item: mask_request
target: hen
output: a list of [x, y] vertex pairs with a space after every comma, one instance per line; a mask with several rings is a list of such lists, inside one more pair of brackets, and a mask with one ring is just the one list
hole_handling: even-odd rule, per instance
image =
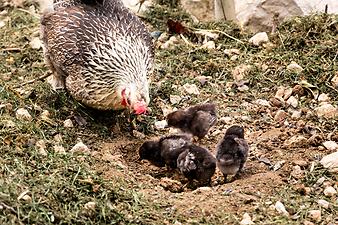
[[53, 0], [53, 11], [45, 12], [41, 20], [41, 30], [44, 48], [45, 61], [53, 73], [51, 83], [54, 89], [66, 88], [75, 99], [90, 107], [102, 110], [130, 109], [135, 114], [145, 113], [150, 100], [147, 76], [152, 70], [154, 58], [154, 51], [151, 37], [143, 23], [122, 4], [121, 0]]

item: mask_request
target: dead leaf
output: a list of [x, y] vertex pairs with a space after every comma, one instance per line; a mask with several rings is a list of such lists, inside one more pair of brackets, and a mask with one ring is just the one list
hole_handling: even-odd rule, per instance
[[171, 19], [168, 19], [167, 24], [168, 28], [170, 33], [183, 34], [187, 32], [187, 30], [185, 26], [183, 26], [181, 22], [175, 21]]

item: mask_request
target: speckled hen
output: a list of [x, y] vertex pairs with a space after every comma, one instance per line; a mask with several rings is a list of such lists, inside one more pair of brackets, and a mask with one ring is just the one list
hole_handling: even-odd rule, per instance
[[101, 110], [107, 110], [130, 109], [133, 113], [138, 114], [146, 112], [149, 101], [149, 87], [147, 77], [152, 70], [154, 53], [151, 37], [143, 23], [125, 7], [120, 0], [54, 0], [53, 11], [45, 12], [41, 21], [41, 29], [44, 46], [45, 61], [53, 73], [51, 83], [54, 89], [65, 87], [74, 98], [87, 106]]

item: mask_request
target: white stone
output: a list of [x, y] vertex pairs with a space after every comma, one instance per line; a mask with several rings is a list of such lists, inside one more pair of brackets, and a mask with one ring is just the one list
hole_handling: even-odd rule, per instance
[[290, 87], [285, 89], [283, 99], [285, 100], [290, 98], [293, 92], [293, 89]]
[[338, 88], [338, 73], [336, 73], [336, 74], [331, 80], [331, 84], [332, 82], [333, 87]]
[[275, 204], [275, 208], [278, 213], [288, 216], [289, 214], [286, 210], [284, 204], [279, 201], [278, 200]]
[[73, 122], [72, 123], [71, 119], [66, 119], [64, 122], [64, 127], [66, 128], [70, 128], [74, 127]]
[[208, 41], [201, 46], [202, 48], [211, 49], [215, 49], [216, 48], [215, 43], [214, 41]]
[[299, 110], [300, 111], [293, 111], [291, 117], [291, 118], [296, 119], [300, 118], [302, 114], [303, 113]]
[[84, 206], [85, 209], [90, 210], [95, 210], [96, 206], [96, 203], [94, 202], [87, 202]]
[[187, 83], [183, 85], [184, 90], [189, 94], [199, 95], [200, 93], [198, 87], [194, 84], [189, 84]]
[[249, 225], [254, 224], [254, 223], [251, 218], [249, 214], [248, 213], [244, 213], [243, 218], [240, 223], [240, 225]]
[[244, 92], [249, 90], [249, 87], [246, 85], [242, 85], [237, 88], [239, 90], [237, 91]]
[[210, 187], [201, 187], [197, 188], [197, 189], [192, 192], [194, 193], [202, 193], [211, 192], [212, 190], [212, 188]]
[[321, 211], [319, 210], [310, 210], [308, 213], [308, 217], [317, 222], [321, 221]]
[[272, 107], [271, 106], [270, 104], [269, 101], [262, 99], [257, 99], [255, 102], [255, 104], [262, 106]]
[[332, 141], [325, 141], [323, 144], [323, 146], [327, 149], [331, 151], [338, 150], [338, 144], [336, 142]]
[[73, 147], [70, 151], [70, 152], [75, 153], [83, 153], [88, 154], [90, 153], [90, 149], [80, 140], [77, 144], [73, 146]]
[[16, 118], [20, 120], [23, 120], [32, 121], [33, 118], [32, 117], [27, 110], [23, 108], [19, 108], [16, 112]]
[[329, 197], [333, 196], [337, 194], [337, 192], [334, 187], [330, 186], [327, 186], [324, 190], [324, 195]]
[[229, 56], [238, 55], [240, 54], [240, 50], [238, 49], [226, 49], [223, 51], [225, 55]]
[[163, 121], [156, 121], [155, 124], [154, 123], [156, 129], [160, 130], [166, 128], [167, 124], [167, 121], [165, 120], [161, 120]]
[[176, 104], [180, 102], [182, 98], [180, 96], [176, 95], [170, 95], [170, 103], [172, 104]]
[[331, 170], [334, 171], [338, 170], [338, 151], [333, 153], [332, 153], [323, 157], [320, 162], [323, 166], [325, 168], [329, 169], [331, 172]]
[[259, 32], [249, 39], [249, 43], [254, 44], [252, 45], [258, 46], [264, 43], [269, 42], [269, 40], [268, 36], [266, 32]]
[[232, 75], [235, 81], [238, 82], [242, 81], [246, 75], [251, 69], [252, 67], [249, 65], [242, 64], [237, 66], [232, 70]]
[[39, 140], [35, 143], [35, 147], [37, 148], [39, 154], [45, 156], [47, 156], [46, 145], [45, 141], [43, 140]]
[[221, 117], [219, 120], [220, 122], [224, 124], [228, 124], [232, 122], [233, 118], [229, 116], [225, 117]]
[[330, 101], [330, 96], [329, 98], [328, 94], [323, 93], [318, 96], [318, 101], [321, 102], [326, 102]]
[[285, 87], [284, 86], [280, 86], [280, 88], [279, 86], [276, 92], [275, 97], [280, 100], [284, 100]]
[[274, 119], [275, 121], [280, 122], [284, 120], [285, 118], [286, 120], [287, 114], [288, 116], [287, 112], [286, 112], [283, 110], [278, 110], [275, 115]]
[[50, 115], [50, 112], [47, 110], [43, 110], [43, 111], [40, 115], [41, 119], [46, 119], [44, 120], [49, 119]]
[[298, 101], [296, 97], [292, 96], [291, 95], [287, 101], [287, 104], [291, 105], [293, 108], [297, 108], [298, 104]]
[[328, 201], [321, 199], [316, 202], [322, 207], [327, 209], [328, 208], [329, 208], [330, 203]]
[[59, 154], [65, 154], [66, 152], [64, 147], [60, 145], [56, 145], [52, 148], [54, 148], [54, 152], [58, 153]]
[[291, 62], [287, 67], [287, 71], [288, 70], [292, 72], [299, 73], [303, 71], [303, 68], [295, 62]]
[[318, 107], [314, 109], [318, 117], [332, 118], [336, 116], [338, 116], [338, 112], [337, 108], [330, 104], [326, 103], [326, 104], [321, 105]]
[[294, 165], [292, 172], [291, 171], [291, 176], [297, 179], [302, 179], [304, 176], [304, 171], [299, 167], [301, 166], [296, 165], [295, 167]]
[[30, 42], [30, 47], [31, 45], [32, 49], [39, 49], [43, 47], [43, 44], [39, 37], [34, 37]]
[[146, 136], [142, 133], [136, 130], [133, 130], [133, 136], [139, 139], [144, 139]]

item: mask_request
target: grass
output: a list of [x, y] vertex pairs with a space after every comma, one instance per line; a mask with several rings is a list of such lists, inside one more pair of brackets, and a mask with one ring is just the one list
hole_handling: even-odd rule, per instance
[[[330, 93], [333, 105], [338, 103], [337, 90], [331, 86], [330, 80], [338, 72], [337, 61], [337, 16], [329, 15], [316, 15], [300, 18], [295, 18], [280, 25], [276, 33], [270, 35], [272, 48], [251, 46], [247, 40], [253, 35], [231, 23], [193, 23], [192, 19], [179, 7], [171, 8], [167, 5], [176, 5], [176, 1], [164, 1], [162, 5], [158, 4], [151, 8], [143, 20], [154, 30], [167, 31], [166, 21], [170, 18], [179, 21], [191, 28], [221, 31], [241, 41], [239, 42], [221, 33], [215, 41], [217, 48], [210, 50], [187, 46], [182, 40], [172, 48], [156, 50], [156, 64], [154, 80], [151, 90], [151, 115], [136, 117], [120, 112], [98, 112], [87, 108], [75, 101], [65, 92], [55, 92], [43, 81], [38, 81], [33, 84], [18, 88], [14, 86], [45, 74], [48, 70], [44, 64], [41, 50], [32, 49], [29, 44], [30, 38], [37, 33], [39, 20], [18, 9], [7, 7], [9, 20], [5, 27], [0, 29], [0, 106], [0, 142], [4, 144], [0, 146], [0, 224], [153, 224], [174, 223], [179, 220], [184, 224], [207, 224], [238, 223], [242, 217], [242, 212], [228, 212], [220, 211], [213, 215], [196, 214], [189, 218], [177, 213], [172, 209], [175, 205], [170, 199], [162, 198], [156, 202], [141, 193], [144, 184], [137, 183], [136, 175], [130, 175], [119, 166], [92, 155], [68, 153], [80, 137], [93, 152], [99, 152], [101, 144], [105, 142], [114, 142], [119, 134], [113, 129], [118, 126], [122, 135], [131, 138], [133, 128], [147, 135], [162, 133], [153, 128], [154, 121], [164, 119], [160, 104], [170, 105], [170, 95], [181, 95], [181, 91], [172, 87], [188, 83], [197, 85], [201, 92], [201, 96], [190, 96], [174, 107], [180, 107], [199, 102], [209, 98], [223, 103], [226, 95], [228, 102], [221, 105], [220, 114], [226, 115], [235, 112], [242, 113], [242, 107], [236, 105], [239, 100], [251, 101], [257, 98], [271, 98], [279, 85], [292, 86], [303, 79], [316, 86], [320, 92]], [[257, 224], [298, 224], [308, 216], [301, 209], [298, 218], [292, 220], [269, 211], [266, 201], [274, 202], [282, 199], [290, 211], [297, 212], [304, 206], [310, 209], [316, 209], [315, 199], [321, 198], [322, 194], [314, 192], [309, 196], [303, 196], [289, 185], [276, 190], [272, 196], [245, 207], [250, 208]], [[243, 95], [232, 87], [228, 91], [226, 84], [233, 81], [232, 72], [235, 67], [241, 65], [252, 65], [246, 76], [249, 81], [250, 92]], [[301, 182], [307, 186], [312, 186], [322, 175], [332, 182], [337, 182], [337, 177], [318, 167], [312, 173], [308, 173]], [[314, 119], [310, 122], [326, 132], [332, 131], [337, 125], [337, 119], [325, 120]], [[15, 117], [15, 113], [18, 108], [26, 108], [33, 117], [33, 121], [23, 121]], [[247, 113], [260, 126], [273, 126], [273, 121], [264, 119], [260, 113]], [[332, 222], [337, 216], [337, 202], [324, 198], [332, 202], [332, 208], [322, 210], [322, 218], [332, 216]], [[305, 69], [299, 74], [289, 72], [284, 69], [291, 61], [295, 61]], [[224, 55], [223, 49], [236, 48], [241, 52], [236, 61]], [[203, 38], [191, 32], [185, 36], [189, 41], [197, 46], [202, 44]], [[47, 155], [43, 155], [36, 146], [38, 140], [43, 140], [46, 144]], [[65, 128], [62, 122], [67, 119], [78, 121], [73, 128]], [[53, 149], [56, 144], [61, 145], [67, 150], [67, 154], [59, 154]], [[200, 76], [212, 77], [205, 85], [200, 84], [195, 77]], [[125, 175], [106, 177], [104, 172], [109, 169]], [[41, 119], [42, 110], [49, 110], [51, 120]], [[306, 99], [301, 103], [306, 107], [313, 108], [313, 100]], [[95, 209], [86, 209], [87, 202], [95, 202]], [[63, 138], [59, 144], [55, 139], [56, 134]], [[27, 196], [17, 199], [25, 191]], [[181, 198], [178, 193], [170, 198]], [[14, 52], [8, 48], [18, 48]], [[83, 119], [87, 124], [81, 125]]]

